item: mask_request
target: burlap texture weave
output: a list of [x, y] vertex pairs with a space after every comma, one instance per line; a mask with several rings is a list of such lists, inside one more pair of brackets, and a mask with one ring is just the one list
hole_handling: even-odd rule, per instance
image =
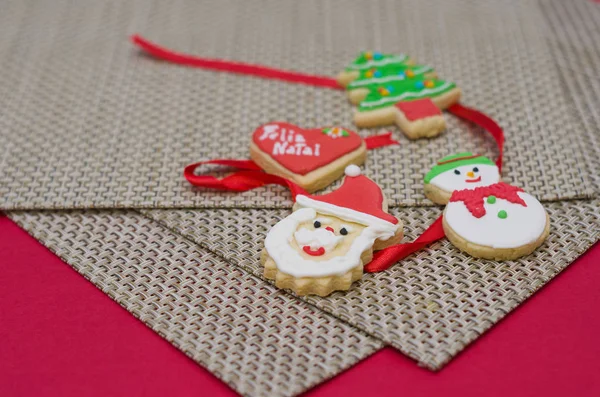
[[[445, 239], [407, 258], [386, 271], [365, 276], [348, 291], [334, 293], [328, 297], [308, 297], [307, 301], [392, 345], [430, 369], [439, 369], [460, 351], [556, 275], [600, 238], [600, 201], [572, 201], [545, 203], [552, 222], [551, 234], [542, 246], [532, 254], [515, 261], [496, 262], [477, 259], [460, 252]], [[289, 210], [248, 210], [209, 209], [203, 210], [143, 210], [146, 215], [194, 241], [227, 261], [261, 277], [260, 253], [266, 233], [277, 222], [288, 214]], [[405, 223], [406, 242], [413, 240], [441, 213], [438, 208], [420, 207], [391, 210]]]
[[[554, 56], [554, 62], [558, 67], [569, 105], [575, 109], [577, 115], [576, 120], [578, 129], [582, 131], [581, 138], [590, 149], [587, 153], [596, 159], [600, 159], [600, 4], [591, 1], [581, 0], [567, 2], [558, 0], [542, 0], [541, 5], [542, 13], [546, 18], [548, 27], [547, 32], [547, 40]], [[600, 165], [596, 160], [593, 171], [591, 176], [595, 191], [600, 191]]]
[[[405, 0], [249, 1], [87, 1], [4, 1], [0, 18], [0, 209], [25, 209], [89, 207], [214, 207], [289, 208], [289, 194], [282, 188], [272, 187], [241, 194], [219, 193], [191, 188], [180, 176], [185, 164], [217, 157], [247, 158], [249, 134], [259, 125], [272, 120], [285, 120], [306, 127], [339, 124], [351, 128], [352, 110], [343, 92], [193, 69], [167, 64], [141, 55], [126, 39], [136, 31], [159, 43], [179, 51], [333, 76], [361, 50], [374, 49], [395, 53], [406, 52], [419, 61], [435, 66], [443, 78], [457, 82], [464, 89], [464, 103], [482, 110], [501, 122], [507, 137], [504, 180], [516, 183], [543, 200], [595, 196], [592, 180], [598, 168], [597, 146], [575, 124], [544, 34], [544, 20], [536, 1]], [[422, 176], [437, 158], [463, 149], [496, 156], [491, 138], [450, 116], [448, 131], [437, 139], [409, 142], [393, 127], [403, 145], [371, 152], [364, 171], [382, 185], [393, 206], [430, 205], [422, 193]], [[360, 130], [362, 136], [374, 134], [377, 130]]]
[[109, 296], [159, 334], [241, 394], [253, 396], [288, 396], [297, 394], [331, 377], [376, 351], [382, 346], [381, 342], [304, 302], [292, 297], [238, 268], [227, 264], [223, 260], [135, 212], [129, 211], [9, 212], [11, 218]]

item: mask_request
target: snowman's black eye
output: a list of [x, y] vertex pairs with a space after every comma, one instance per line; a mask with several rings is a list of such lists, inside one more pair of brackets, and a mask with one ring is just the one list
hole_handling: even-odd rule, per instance
[[454, 172], [456, 175], [460, 175], [461, 174], [459, 170], [457, 169], [455, 169]]
[[315, 228], [319, 228], [321, 227], [321, 223], [319, 221], [315, 221], [313, 225], [314, 225]]
[[473, 170], [473, 172], [478, 172], [479, 171], [478, 167], [474, 167]]
[[347, 235], [348, 233], [347, 229], [345, 228], [343, 228], [340, 230], [340, 234], [343, 235]]

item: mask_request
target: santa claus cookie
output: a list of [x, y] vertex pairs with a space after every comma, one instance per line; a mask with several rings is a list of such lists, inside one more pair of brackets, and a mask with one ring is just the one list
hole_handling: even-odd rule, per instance
[[267, 172], [284, 177], [291, 180], [306, 190], [310, 192], [324, 188], [343, 175], [345, 167], [351, 164], [358, 165], [365, 163], [367, 148], [363, 139], [354, 132], [340, 127], [319, 128], [306, 130], [292, 124], [280, 122], [274, 122], [258, 127], [253, 134], [250, 149], [251, 159]]
[[468, 152], [464, 152], [444, 157], [438, 161], [434, 167], [425, 175], [424, 182], [424, 187], [425, 195], [432, 201], [438, 204], [447, 204], [454, 190], [472, 189], [482, 186], [494, 184], [500, 181], [500, 175], [499, 170], [495, 163], [486, 157]]
[[446, 235], [452, 244], [461, 250], [475, 257], [494, 260], [505, 260], [514, 259], [529, 254], [542, 244], [548, 235], [550, 226], [549, 217], [539, 201], [519, 188], [503, 183], [497, 183], [492, 185], [479, 187], [472, 189], [458, 190], [453, 193], [443, 213], [443, 227]]
[[325, 296], [336, 290], [348, 290], [353, 281], [360, 279], [363, 273], [363, 266], [371, 262], [373, 250], [379, 250], [399, 242], [403, 235], [401, 221], [387, 213], [387, 204], [384, 196], [378, 185], [360, 173], [359, 167], [352, 165], [345, 169], [346, 176], [341, 187], [333, 192], [322, 196], [302, 195], [296, 196], [296, 204], [292, 213], [274, 226], [266, 236], [265, 245], [261, 258], [266, 278], [275, 280], [276, 286], [291, 289], [299, 295], [315, 294]]

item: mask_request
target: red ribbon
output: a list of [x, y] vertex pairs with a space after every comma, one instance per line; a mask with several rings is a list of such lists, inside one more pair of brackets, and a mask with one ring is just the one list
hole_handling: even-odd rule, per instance
[[495, 140], [498, 148], [499, 153], [496, 164], [500, 171], [502, 169], [504, 134], [502, 128], [492, 119], [490, 117], [479, 111], [462, 105], [458, 103], [447, 108], [447, 111], [464, 120], [471, 122], [487, 131]]
[[364, 139], [367, 149], [370, 150], [386, 146], [393, 145], [399, 145], [399, 142], [391, 138], [392, 132], [387, 132], [387, 133], [371, 136]]
[[376, 252], [374, 253], [372, 261], [363, 268], [367, 272], [377, 272], [385, 270], [394, 264], [416, 251], [420, 250], [428, 245], [445, 237], [445, 234], [442, 225], [442, 215], [436, 219], [433, 224], [428, 227], [414, 242], [408, 243], [398, 244]]
[[157, 45], [145, 39], [138, 35], [133, 35], [131, 39], [133, 43], [152, 56], [174, 63], [187, 66], [228, 72], [254, 76], [271, 79], [277, 79], [292, 83], [296, 83], [316, 86], [333, 89], [343, 89], [335, 79], [325, 76], [310, 75], [297, 72], [282, 70], [263, 66], [231, 61], [227, 61], [218, 59], [204, 58], [175, 52]]
[[[298, 194], [306, 194], [302, 188], [287, 179], [263, 172], [256, 164], [249, 160], [213, 160], [192, 164], [185, 168], [184, 175], [188, 181], [194, 185], [225, 190], [244, 191], [269, 184], [276, 184], [289, 187], [294, 197]], [[344, 89], [336, 80], [329, 77], [312, 75], [244, 63], [206, 58], [177, 53], [161, 47], [137, 35], [131, 37], [134, 44], [153, 56], [173, 63], [188, 66], [248, 75], [271, 79], [277, 79], [292, 83], [296, 83], [334, 89]], [[407, 256], [431, 243], [445, 237], [442, 225], [441, 215], [426, 231], [413, 242], [396, 245], [377, 252], [372, 261], [364, 268], [368, 272], [383, 271]], [[502, 130], [495, 121], [486, 115], [474, 109], [466, 107], [460, 104], [455, 104], [446, 109], [451, 113], [482, 128], [492, 135], [498, 147], [499, 155], [496, 161], [497, 166], [501, 171], [503, 153], [504, 135]], [[203, 164], [216, 164], [230, 166], [241, 170], [221, 179], [206, 175], [194, 175], [194, 169]], [[371, 149], [399, 143], [391, 139], [391, 133], [365, 138], [367, 149]]]
[[[192, 185], [202, 187], [241, 192], [249, 190], [269, 184], [277, 184], [283, 186], [287, 186], [292, 192], [294, 199], [297, 194], [307, 194], [302, 188], [294, 183], [282, 177], [266, 173], [255, 163], [250, 160], [220, 159], [215, 159], [191, 164], [185, 167], [184, 172], [184, 176]], [[239, 170], [221, 179], [208, 175], [198, 175], [194, 172], [199, 166], [209, 164], [221, 165], [230, 167]], [[367, 149], [373, 149], [386, 146], [400, 144], [390, 136], [393, 134], [389, 132], [384, 134], [368, 137], [364, 139]]]
[[[250, 160], [239, 160], [217, 159], [190, 164], [184, 168], [184, 176], [192, 185], [202, 187], [241, 192], [249, 190], [270, 184], [277, 184], [289, 188], [294, 199], [299, 194], [307, 194], [305, 190], [291, 181], [281, 177], [263, 172], [259, 166]], [[195, 174], [196, 168], [206, 164], [214, 164], [227, 166], [239, 170], [221, 179], [208, 175], [199, 175]]]

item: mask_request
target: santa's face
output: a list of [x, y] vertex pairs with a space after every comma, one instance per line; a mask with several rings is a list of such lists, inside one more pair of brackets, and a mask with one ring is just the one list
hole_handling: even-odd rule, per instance
[[336, 256], [342, 256], [347, 253], [354, 240], [362, 231], [366, 227], [356, 223], [350, 222], [346, 222], [338, 218], [328, 215], [316, 213], [316, 218], [300, 223], [294, 234], [294, 240], [292, 245], [298, 249], [303, 258], [318, 261], [326, 260]]
[[431, 179], [430, 184], [449, 192], [466, 189], [473, 189], [477, 187], [491, 185], [499, 182], [500, 178], [498, 169], [495, 165], [483, 164], [472, 164], [457, 167], [444, 172]]
[[319, 277], [331, 275], [341, 275], [354, 268], [362, 265], [362, 254], [372, 248], [374, 241], [381, 234], [372, 226], [365, 226], [357, 223], [351, 222], [326, 214], [317, 213], [313, 208], [301, 208], [280, 221], [274, 226], [268, 234], [265, 241], [265, 247], [269, 256], [273, 259], [280, 271], [295, 277]]

